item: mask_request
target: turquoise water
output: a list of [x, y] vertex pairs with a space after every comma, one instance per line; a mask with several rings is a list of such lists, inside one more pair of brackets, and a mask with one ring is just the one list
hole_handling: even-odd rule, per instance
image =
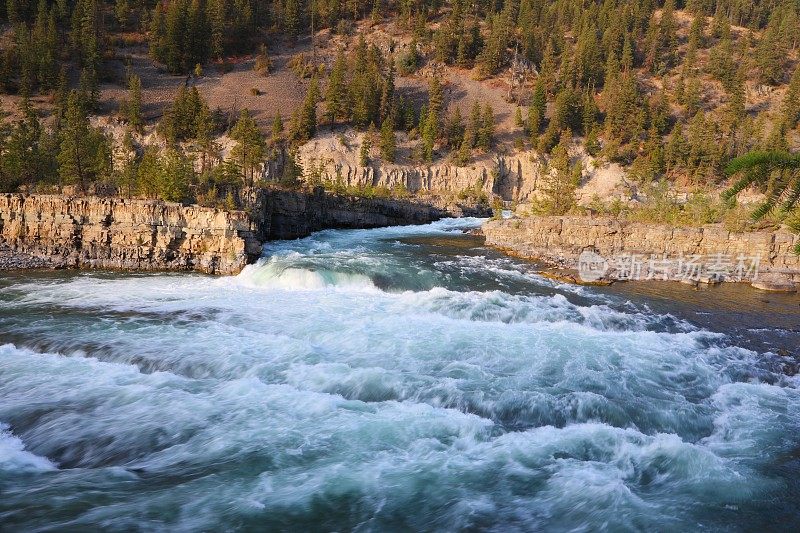
[[754, 530], [800, 528], [800, 398], [790, 356], [797, 351], [800, 310], [797, 297], [757, 296], [730, 288], [697, 294], [678, 284], [586, 288], [561, 285], [536, 275], [536, 266], [501, 256], [462, 232], [481, 221], [465, 218], [416, 227], [322, 232], [298, 241], [270, 243], [263, 259], [234, 278], [171, 274], [49, 273], [0, 277], [0, 522], [7, 530], [360, 530]]

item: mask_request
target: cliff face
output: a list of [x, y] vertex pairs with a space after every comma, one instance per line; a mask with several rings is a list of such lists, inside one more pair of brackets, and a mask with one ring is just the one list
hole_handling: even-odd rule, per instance
[[491, 209], [485, 205], [448, 201], [438, 197], [419, 197], [411, 199], [391, 198], [367, 198], [325, 193], [320, 187], [311, 192], [254, 189], [247, 193], [244, 200], [252, 217], [256, 236], [263, 241], [274, 239], [291, 239], [306, 236], [315, 231], [332, 228], [343, 229], [373, 228], [395, 225], [425, 224], [442, 218], [468, 216], [486, 217], [491, 215]]
[[311, 181], [319, 180], [335, 182], [339, 180], [345, 185], [353, 187], [375, 187], [402, 188], [412, 192], [457, 194], [468, 189], [473, 190], [477, 189], [489, 194], [494, 194], [506, 200], [526, 201], [537, 187], [543, 166], [533, 152], [524, 152], [508, 156], [497, 154], [477, 160], [462, 168], [445, 161], [434, 164], [389, 164], [376, 160], [368, 166], [360, 166], [358, 162], [363, 135], [349, 135], [344, 145], [339, 136], [330, 133], [321, 135], [305, 144], [299, 150], [298, 159], [304, 170], [305, 179]]
[[245, 213], [155, 201], [114, 198], [5, 194], [0, 196], [0, 246], [5, 249], [5, 268], [32, 266], [63, 268], [75, 267], [135, 270], [190, 270], [216, 274], [230, 274], [240, 271], [249, 259], [258, 255], [261, 247], [250, 229], [250, 221]]
[[[435, 163], [421, 164], [406, 161], [402, 164], [388, 164], [376, 158], [366, 166], [360, 166], [360, 149], [365, 135], [349, 131], [339, 135], [332, 133], [321, 134], [299, 148], [297, 158], [303, 169], [304, 179], [310, 183], [321, 181], [339, 182], [351, 187], [376, 187], [401, 188], [413, 193], [448, 193], [452, 195], [467, 190], [479, 190], [488, 195], [495, 195], [506, 201], [528, 203], [540, 196], [543, 185], [548, 181], [550, 172], [540, 154], [532, 150], [520, 151], [509, 154], [485, 155], [462, 167], [447, 160], [439, 160]], [[617, 164], [603, 164], [587, 154], [583, 148], [575, 144], [570, 151], [572, 160], [582, 165], [582, 179], [576, 193], [580, 204], [589, 204], [595, 196], [608, 200], [618, 197], [626, 200], [629, 195], [625, 172]], [[266, 173], [268, 179], [278, 174], [277, 168], [269, 168]]]
[[490, 212], [487, 206], [475, 206], [446, 203], [436, 198], [406, 200], [382, 198], [360, 198], [327, 194], [320, 189], [313, 192], [252, 189], [244, 192], [245, 211], [229, 211], [151, 200], [50, 195], [0, 194], [0, 269], [23, 268], [97, 268], [146, 271], [155, 270], [192, 271], [224, 275], [235, 274], [260, 255], [260, 242], [273, 239], [293, 239], [327, 228], [368, 228], [404, 224], [420, 224], [451, 216], [487, 216]]
[[[538, 258], [572, 268], [579, 267], [579, 258], [584, 251], [591, 251], [608, 261], [609, 277], [619, 277], [620, 272], [615, 272], [615, 258], [638, 258], [639, 278], [646, 278], [683, 280], [686, 275], [686, 265], [692, 260], [701, 267], [697, 272], [698, 280], [708, 276], [712, 267], [723, 273], [721, 281], [735, 281], [746, 277], [751, 281], [755, 271], [751, 271], [749, 276], [741, 276], [737, 269], [743, 267], [757, 269], [756, 285], [792, 288], [794, 283], [800, 282], [800, 258], [792, 251], [798, 240], [798, 236], [786, 231], [765, 231], [742, 233], [728, 231], [720, 223], [693, 228], [654, 224], [630, 223], [608, 218], [566, 217], [531, 217], [519, 219], [491, 221], [482, 226], [487, 244], [501, 248], [523, 257]], [[682, 257], [684, 271], [677, 270]], [[666, 263], [670, 263], [670, 271], [666, 272]], [[668, 259], [672, 261], [662, 262], [658, 259]]]

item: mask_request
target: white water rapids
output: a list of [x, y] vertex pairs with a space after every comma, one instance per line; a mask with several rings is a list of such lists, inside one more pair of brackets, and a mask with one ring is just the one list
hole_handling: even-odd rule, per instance
[[771, 358], [672, 314], [652, 312], [647, 305], [593, 289], [561, 286], [539, 277], [529, 265], [491, 253], [460, 233], [480, 221], [462, 218], [423, 226], [357, 231], [326, 231], [298, 241], [270, 243], [262, 260], [235, 277], [213, 278], [195, 275], [51, 274], [6, 277], [0, 284], [0, 521], [10, 530], [361, 530], [660, 530], [797, 528], [800, 400], [796, 378], [777, 372]]

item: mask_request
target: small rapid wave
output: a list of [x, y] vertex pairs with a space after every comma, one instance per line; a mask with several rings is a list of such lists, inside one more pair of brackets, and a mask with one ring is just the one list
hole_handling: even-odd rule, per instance
[[297, 268], [289, 266], [274, 258], [263, 260], [256, 264], [247, 266], [238, 276], [237, 281], [245, 285], [261, 288], [292, 290], [317, 290], [331, 288], [343, 288], [353, 290], [360, 290], [375, 289], [375, 285], [369, 277], [361, 274], [335, 271], [323, 269]]
[[38, 456], [26, 450], [23, 442], [10, 431], [9, 425], [0, 422], [0, 471], [6, 476], [10, 476], [21, 473], [40, 472], [45, 472], [54, 470], [58, 467], [47, 458]]

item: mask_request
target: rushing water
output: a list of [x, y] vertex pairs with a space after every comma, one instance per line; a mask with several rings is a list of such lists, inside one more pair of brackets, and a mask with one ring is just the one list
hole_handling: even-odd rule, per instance
[[797, 529], [800, 525], [800, 395], [788, 355], [797, 350], [800, 310], [797, 297], [741, 295], [733, 289], [696, 293], [678, 284], [583, 288], [560, 285], [537, 276], [535, 266], [500, 256], [460, 231], [480, 222], [463, 218], [424, 226], [361, 231], [327, 231], [299, 241], [271, 243], [263, 259], [234, 278], [214, 278], [195, 275], [45, 274], [0, 277], [0, 529], [31, 531], [52, 529], [171, 530], [287, 529], [384, 531], [400, 529], [593, 530]]

